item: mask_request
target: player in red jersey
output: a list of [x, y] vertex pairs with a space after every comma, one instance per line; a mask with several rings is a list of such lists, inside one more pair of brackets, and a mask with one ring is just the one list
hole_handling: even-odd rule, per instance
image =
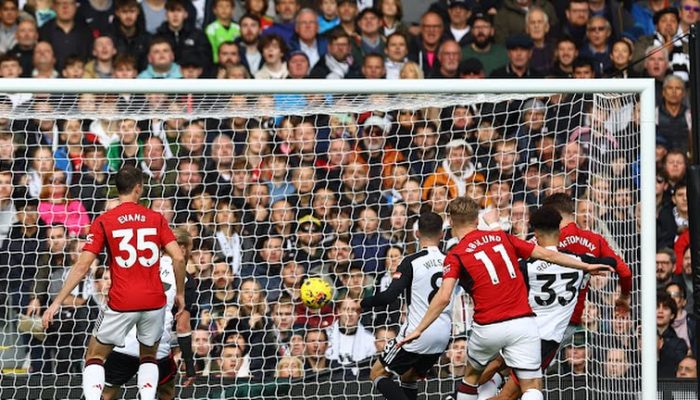
[[[579, 228], [576, 224], [574, 216], [575, 205], [573, 200], [570, 196], [563, 193], [551, 194], [544, 200], [543, 205], [552, 207], [558, 211], [562, 217], [559, 249], [568, 252], [576, 254], [585, 254], [597, 258], [610, 257], [616, 260], [615, 271], [619, 277], [620, 295], [616, 301], [616, 311], [625, 313], [629, 311], [629, 302], [632, 285], [632, 273], [629, 267], [612, 249], [602, 235], [591, 231]], [[575, 308], [569, 326], [563, 340], [567, 340], [581, 323], [581, 319], [588, 291], [588, 281], [580, 291]]]
[[92, 224], [83, 251], [69, 273], [63, 287], [43, 316], [43, 324], [47, 329], [64, 300], [89, 271], [90, 266], [106, 246], [108, 257], [107, 263], [111, 272], [112, 283], [108, 295], [108, 301], [101, 311], [86, 352], [86, 366], [83, 372], [83, 392], [86, 400], [100, 400], [105, 381], [103, 363], [114, 346], [123, 346], [126, 335], [135, 325], [140, 346], [140, 365], [138, 371], [138, 383], [141, 399], [155, 399], [158, 377], [156, 354], [164, 323], [166, 299], [160, 277], [161, 248], [172, 258], [176, 289], [175, 303], [179, 314], [185, 307], [184, 292], [185, 266], [184, 257], [167, 222], [161, 214], [137, 204], [143, 192], [143, 173], [134, 167], [124, 167], [117, 173], [115, 181], [119, 195], [120, 205], [96, 218]]
[[456, 400], [477, 400], [480, 375], [490, 360], [500, 353], [519, 379], [524, 400], [542, 400], [543, 396], [540, 390], [542, 385], [540, 338], [532, 309], [529, 304], [526, 284], [518, 265], [518, 259], [534, 258], [594, 273], [611, 269], [604, 265], [590, 265], [568, 256], [535, 245], [501, 231], [484, 231], [477, 229], [480, 206], [469, 197], [459, 197], [451, 202], [448, 209], [453, 233], [461, 241], [450, 250], [444, 262], [443, 281], [420, 324], [400, 344], [404, 344], [417, 339], [449, 303], [457, 280], [472, 297], [474, 302], [474, 322], [467, 350], [467, 366], [463, 380], [457, 387]]

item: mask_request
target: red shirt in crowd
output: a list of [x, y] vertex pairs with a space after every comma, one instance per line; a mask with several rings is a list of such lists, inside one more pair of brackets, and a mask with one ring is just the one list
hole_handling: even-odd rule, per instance
[[159, 267], [162, 248], [176, 240], [167, 222], [161, 214], [132, 202], [126, 202], [97, 217], [91, 226], [84, 250], [99, 255], [104, 247], [107, 247], [108, 259], [107, 264], [110, 268], [112, 284], [109, 293], [109, 307], [115, 311], [124, 312], [153, 310], [165, 306], [166, 299], [160, 277]]
[[[572, 222], [561, 229], [559, 249], [565, 251], [576, 254], [587, 254], [591, 256], [599, 258], [606, 257], [613, 257], [617, 262], [616, 271], [619, 277], [619, 282], [622, 295], [629, 295], [632, 287], [632, 273], [629, 267], [610, 247], [604, 237], [597, 233], [587, 230], [579, 228], [574, 222]], [[583, 312], [588, 290], [588, 282], [586, 286], [580, 290], [576, 306], [570, 322], [577, 325], [581, 323], [581, 317]]]
[[491, 231], [473, 230], [449, 251], [444, 262], [443, 278], [457, 278], [474, 300], [474, 321], [481, 325], [488, 324], [534, 315], [528, 301], [528, 292], [519, 265], [518, 258], [528, 259], [536, 246], [502, 231]]

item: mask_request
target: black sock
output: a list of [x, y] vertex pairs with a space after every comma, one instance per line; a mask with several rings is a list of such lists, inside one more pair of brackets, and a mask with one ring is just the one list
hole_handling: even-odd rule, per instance
[[375, 380], [375, 385], [378, 391], [388, 400], [408, 400], [402, 389], [393, 379], [385, 377], [381, 377]]
[[400, 386], [404, 393], [408, 399], [409, 400], [417, 400], [417, 382], [401, 382]]

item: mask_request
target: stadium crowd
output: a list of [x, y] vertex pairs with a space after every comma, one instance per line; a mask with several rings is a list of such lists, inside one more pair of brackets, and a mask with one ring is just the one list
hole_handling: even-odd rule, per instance
[[[373, 358], [396, 333], [403, 316], [400, 303], [381, 313], [361, 314], [356, 300], [387, 287], [402, 257], [415, 251], [414, 223], [422, 208], [444, 215], [449, 199], [467, 194], [482, 202], [485, 212], [496, 212], [504, 229], [529, 240], [528, 213], [551, 193], [566, 192], [576, 199], [578, 225], [606, 234], [639, 278], [638, 155], [638, 117], [632, 101], [600, 106], [589, 96], [554, 96], [529, 100], [375, 112], [274, 116], [190, 119], [54, 119], [51, 114], [64, 104], [54, 96], [14, 94], [0, 97], [0, 285], [6, 318], [22, 321], [39, 315], [56, 293], [85, 240], [86, 231], [94, 217], [115, 206], [114, 172], [123, 165], [134, 165], [149, 175], [146, 196], [150, 207], [163, 213], [174, 226], [185, 227], [195, 240], [187, 270], [196, 281], [199, 294], [193, 319], [193, 345], [199, 373], [213, 377], [301, 378], [309, 381], [366, 379]], [[5, 78], [167, 79], [375, 79], [652, 77], [657, 85], [657, 308], [659, 377], [696, 377], [696, 318], [693, 314], [686, 175], [690, 119], [688, 87], [689, 64], [687, 30], [700, 19], [700, 1], [532, 0], [440, 0], [428, 6], [417, 23], [402, 20], [402, 0], [195, 0], [32, 0], [0, 0], [0, 77]], [[574, 376], [589, 373], [615, 380], [639, 376], [639, 328], [637, 311], [614, 309], [615, 277], [594, 277], [581, 328], [564, 348], [558, 373]], [[25, 329], [18, 344], [27, 348], [27, 373], [79, 373], [86, 339], [110, 284], [109, 270], [99, 264], [62, 309], [58, 322], [46, 334]], [[469, 302], [462, 298], [455, 312], [454, 337], [434, 376], [457, 377], [464, 371]], [[335, 287], [335, 302], [315, 312], [299, 302], [299, 286], [310, 275], [325, 276]], [[138, 95], [85, 95], [72, 104], [81, 110], [106, 114], [128, 110]], [[179, 110], [190, 100], [185, 96], [149, 95], [140, 99], [152, 109]], [[12, 109], [36, 117], [24, 119], [8, 118]], [[280, 101], [279, 97], [261, 96], [258, 104]], [[312, 103], [318, 99], [300, 97], [296, 101]]]

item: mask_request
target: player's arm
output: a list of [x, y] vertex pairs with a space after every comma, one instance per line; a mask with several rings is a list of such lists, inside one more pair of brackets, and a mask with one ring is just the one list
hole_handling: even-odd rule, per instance
[[375, 307], [384, 306], [392, 303], [398, 299], [401, 294], [412, 282], [412, 268], [409, 262], [404, 261], [399, 266], [393, 276], [390, 286], [385, 290], [373, 296], [362, 299], [360, 303], [361, 308], [365, 311]]
[[614, 272], [616, 272], [619, 278], [620, 292], [620, 296], [617, 301], [618, 304], [623, 303], [628, 306], [632, 287], [632, 272], [630, 268], [612, 249], [605, 240], [601, 240], [600, 249], [602, 256], [615, 258], [617, 262]]
[[55, 297], [51, 305], [45, 312], [43, 316], [42, 321], [44, 328], [48, 328], [52, 321], [55, 314], [66, 299], [77, 285], [84, 279], [97, 255], [89, 251], [83, 251], [76, 262], [71, 269], [65, 281], [63, 286], [59, 292]]
[[435, 321], [449, 304], [458, 280], [452, 277], [443, 277], [443, 280], [439, 290], [433, 298], [423, 318], [414, 331], [399, 342], [399, 346], [402, 346], [415, 340]]
[[581, 270], [593, 274], [598, 274], [610, 271], [610, 272], [615, 271], [610, 266], [602, 264], [588, 264], [578, 259], [556, 251], [549, 250], [540, 246], [535, 246], [531, 254], [532, 258], [543, 260], [552, 263], [575, 269]]
[[576, 254], [576, 256], [580, 257], [583, 262], [590, 264], [604, 264], [609, 266], [614, 269], [617, 267], [617, 260], [612, 257], [593, 257], [586, 254], [580, 255]]
[[173, 271], [175, 276], [176, 292], [176, 303], [178, 311], [177, 310], [176, 320], [185, 309], [185, 277], [186, 273], [185, 268], [185, 259], [180, 247], [174, 239], [165, 246], [165, 252], [172, 259]]

